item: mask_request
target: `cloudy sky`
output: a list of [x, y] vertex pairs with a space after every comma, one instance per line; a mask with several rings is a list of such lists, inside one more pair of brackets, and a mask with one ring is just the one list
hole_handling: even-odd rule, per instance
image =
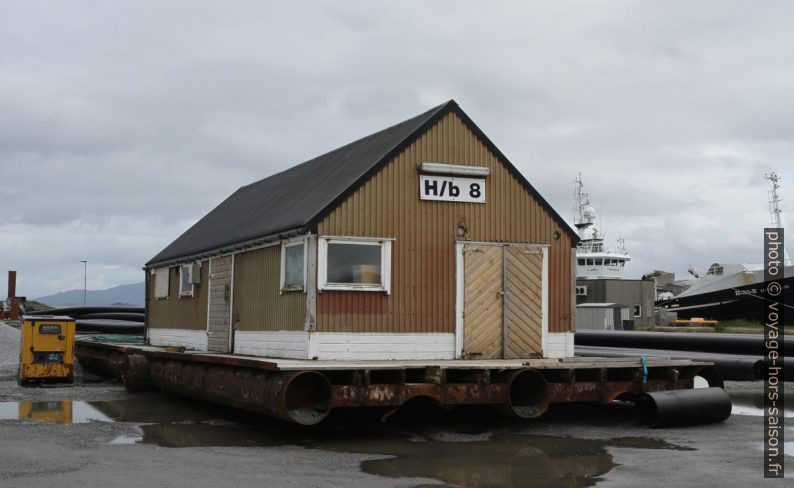
[[88, 288], [97, 289], [143, 280], [141, 265], [237, 188], [454, 98], [563, 216], [572, 216], [573, 177], [581, 171], [609, 241], [624, 236], [633, 258], [627, 274], [634, 278], [653, 268], [675, 271], [682, 278], [689, 264], [761, 261], [762, 228], [769, 223], [764, 172], [778, 171], [783, 178], [783, 207], [792, 223], [794, 180], [794, 5], [790, 2], [559, 2], [392, 2], [6, 1], [0, 0], [0, 268], [19, 270], [18, 293], [33, 297], [82, 286], [82, 259], [88, 259]]

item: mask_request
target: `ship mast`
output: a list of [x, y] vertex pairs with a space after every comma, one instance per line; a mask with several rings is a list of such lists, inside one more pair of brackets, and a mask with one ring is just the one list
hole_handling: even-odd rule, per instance
[[771, 218], [771, 222], [775, 228], [782, 228], [780, 202], [782, 201], [778, 194], [778, 190], [780, 187], [779, 183], [780, 177], [774, 172], [765, 175], [765, 179], [769, 180], [770, 184], [770, 188], [768, 192], [769, 196], [769, 209]]
[[[772, 224], [774, 228], [782, 229], [783, 228], [781, 216], [782, 211], [780, 207], [781, 199], [778, 193], [780, 187], [779, 180], [781, 179], [776, 172], [772, 172], [764, 175], [765, 179], [769, 180], [770, 189], [768, 190], [769, 202], [769, 210]], [[785, 264], [789, 264], [791, 260], [786, 249], [784, 249], [784, 260]]]
[[575, 224], [580, 239], [585, 239], [585, 233], [587, 228], [593, 225], [594, 211], [590, 206], [589, 195], [582, 191], [583, 185], [581, 173], [578, 173], [574, 180], [575, 184], [575, 203], [576, 201], [575, 216], [576, 221]]

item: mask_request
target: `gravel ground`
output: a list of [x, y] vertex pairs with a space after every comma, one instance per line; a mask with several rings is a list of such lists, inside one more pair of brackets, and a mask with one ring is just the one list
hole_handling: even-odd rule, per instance
[[[160, 486], [164, 487], [273, 486], [362, 487], [422, 486], [445, 483], [449, 486], [677, 486], [791, 486], [791, 482], [762, 480], [762, 417], [735, 415], [722, 424], [676, 429], [650, 429], [636, 425], [625, 413], [625, 409], [558, 408], [534, 422], [473, 422], [468, 425], [429, 421], [361, 427], [345, 425], [313, 430], [277, 424], [250, 424], [219, 406], [202, 407], [193, 401], [156, 392], [130, 396], [116, 381], [102, 381], [80, 374], [73, 386], [19, 388], [15, 380], [19, 331], [0, 322], [0, 402], [47, 402], [65, 400], [89, 402], [117, 421], [95, 421], [62, 425], [14, 419], [0, 420], [0, 487], [100, 486], [123, 487]], [[728, 383], [725, 388], [733, 394], [752, 396], [762, 391], [762, 383]], [[16, 403], [0, 404], [7, 411], [16, 412]], [[787, 387], [790, 399], [794, 389], [790, 383]]]
[[14, 376], [18, 373], [19, 351], [20, 331], [14, 327], [8, 326], [5, 322], [0, 322], [0, 378], [7, 376]]

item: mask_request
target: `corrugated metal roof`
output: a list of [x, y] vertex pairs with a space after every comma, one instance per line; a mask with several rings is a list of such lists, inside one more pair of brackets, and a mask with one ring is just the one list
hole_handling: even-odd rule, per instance
[[233, 247], [238, 244], [271, 236], [276, 239], [279, 234], [294, 231], [304, 232], [325, 215], [449, 111], [454, 110], [540, 202], [577, 241], [577, 235], [512, 165], [460, 108], [453, 99], [419, 115], [259, 181], [240, 188], [148, 262], [146, 267], [168, 264], [180, 259]]

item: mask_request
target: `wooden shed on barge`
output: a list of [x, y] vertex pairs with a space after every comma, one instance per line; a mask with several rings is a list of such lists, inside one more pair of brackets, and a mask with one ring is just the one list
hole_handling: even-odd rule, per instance
[[475, 359], [573, 356], [575, 257], [576, 234], [453, 100], [424, 113], [267, 178], [240, 188], [146, 264], [147, 341], [153, 345], [180, 346], [196, 350], [297, 359]]

